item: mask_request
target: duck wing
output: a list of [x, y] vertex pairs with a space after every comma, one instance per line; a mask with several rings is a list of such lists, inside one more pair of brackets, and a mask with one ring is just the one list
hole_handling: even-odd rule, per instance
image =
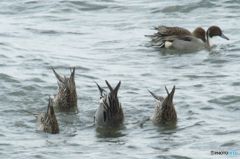
[[179, 36], [188, 35], [192, 35], [192, 33], [188, 30], [184, 28], [180, 27], [171, 27], [163, 26], [159, 26], [154, 28], [156, 29], [154, 30], [157, 30], [157, 34], [163, 36], [174, 36], [172, 35]]

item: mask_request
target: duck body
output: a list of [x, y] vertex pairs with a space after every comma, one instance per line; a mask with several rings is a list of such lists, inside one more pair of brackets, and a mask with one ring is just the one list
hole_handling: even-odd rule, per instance
[[197, 27], [192, 33], [188, 30], [184, 28], [178, 27], [174, 27], [160, 26], [155, 28], [158, 31], [154, 34], [149, 36], [147, 36], [151, 38], [151, 42], [152, 46], [157, 47], [175, 50], [180, 51], [184, 51], [191, 52], [198, 51], [204, 49], [210, 49], [211, 47], [209, 42], [209, 38], [211, 38], [214, 36], [219, 36], [223, 38], [228, 40], [228, 38], [222, 33], [221, 29], [217, 26], [212, 26], [208, 28], [207, 32], [202, 28], [201, 27]]
[[164, 98], [165, 97], [155, 95], [153, 92], [149, 91], [154, 98], [156, 99], [156, 103], [155, 110], [153, 114], [150, 118], [150, 119], [155, 125], [159, 125], [169, 123], [176, 123], [177, 121], [177, 115], [173, 102], [173, 98], [175, 91], [175, 85], [170, 93], [169, 93], [166, 87], [165, 88], [167, 92], [168, 95]]
[[106, 83], [110, 91], [109, 93], [105, 93], [107, 92], [97, 84], [98, 87], [100, 92], [100, 102], [99, 106], [96, 111], [94, 118], [95, 123], [97, 126], [98, 127], [118, 127], [122, 125], [124, 120], [124, 116], [121, 104], [119, 101], [117, 94], [121, 83], [120, 81], [114, 89], [110, 85], [107, 80]]
[[163, 39], [164, 40], [163, 45], [165, 46], [161, 46], [167, 49], [169, 49], [181, 51], [192, 52], [204, 49], [205, 47], [205, 43], [200, 39], [193, 36], [178, 36], [180, 37], [175, 36], [171, 36]]
[[72, 69], [70, 77], [63, 76], [59, 75], [52, 67], [52, 69], [58, 81], [58, 93], [54, 96], [53, 100], [53, 104], [56, 109], [57, 110], [61, 112], [78, 112], [77, 103], [77, 96], [75, 82], [75, 68]]
[[48, 105], [47, 112], [43, 112], [37, 115], [37, 124], [38, 130], [48, 133], [55, 134], [59, 133], [59, 128], [56, 116], [55, 117], [55, 113], [53, 107], [52, 99], [49, 96], [49, 101]]
[[203, 28], [199, 27], [195, 29], [192, 33], [188, 30], [184, 28], [180, 27], [174, 27], [160, 26], [155, 28], [156, 31], [158, 32], [154, 34], [149, 36], [151, 38], [151, 42], [153, 46], [163, 48], [180, 51], [184, 51], [191, 52], [200, 50], [204, 48], [205, 48], [205, 40], [206, 42], [205, 35], [205, 31]]

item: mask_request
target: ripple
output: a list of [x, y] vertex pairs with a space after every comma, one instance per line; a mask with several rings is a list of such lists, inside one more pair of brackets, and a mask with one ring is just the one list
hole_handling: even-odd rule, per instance
[[234, 134], [239, 134], [240, 132], [240, 130], [231, 130], [233, 131], [229, 130], [222, 130], [217, 132], [216, 131], [215, 135], [221, 135]]
[[[110, 139], [107, 139], [108, 142], [116, 142], [116, 140], [111, 140], [111, 139], [122, 137], [126, 135], [126, 134], [123, 133], [122, 130], [116, 129], [107, 128], [109, 129], [100, 128], [98, 128], [96, 129], [97, 135], [98, 138], [102, 138], [104, 139], [99, 141], [102, 142], [104, 140], [105, 142], [107, 137], [108, 138]], [[119, 140], [117, 138], [117, 143]]]
[[37, 154], [39, 155], [34, 155], [32, 156], [38, 159], [42, 159], [46, 158], [46, 155], [41, 155]]
[[0, 143], [1, 146], [11, 146], [11, 144], [5, 143]]
[[230, 85], [235, 86], [240, 86], [240, 82], [234, 82]]
[[8, 59], [8, 57], [6, 55], [2, 54], [0, 54], [0, 58]]
[[204, 62], [209, 62], [215, 64], [223, 64], [229, 62], [229, 60], [225, 59], [215, 59], [212, 58], [204, 60]]
[[33, 33], [41, 34], [56, 35], [61, 35], [62, 33], [62, 32], [54, 30], [46, 30], [31, 28], [25, 28], [25, 30], [30, 31]]
[[192, 86], [195, 86], [193, 87], [199, 88], [203, 88], [205, 86], [202, 84], [196, 84]]
[[18, 121], [14, 123], [14, 126], [24, 128], [33, 128], [27, 125], [23, 122], [22, 121]]
[[23, 96], [21, 97], [26, 96], [26, 93], [22, 90], [18, 90], [16, 91], [11, 91], [8, 93], [6, 93], [10, 96], [16, 96], [20, 97]]
[[32, 81], [30, 82], [43, 83], [46, 82], [40, 78], [33, 78], [25, 80], [27, 82]]
[[219, 146], [224, 147], [234, 147], [238, 146], [239, 141], [233, 141], [235, 140], [231, 141], [230, 141]]
[[5, 82], [17, 83], [21, 83], [19, 81], [8, 75], [3, 73], [0, 73], [0, 79]]
[[211, 8], [216, 7], [216, 4], [214, 3], [212, 3], [208, 1], [201, 0], [201, 1], [197, 3], [193, 3], [182, 5], [178, 5], [165, 7], [165, 8], [161, 10], [162, 12], [167, 13], [174, 12], [178, 12], [187, 13], [192, 11], [196, 9], [203, 8]]
[[229, 76], [227, 75], [186, 75], [184, 76], [192, 79], [203, 79], [216, 78], [225, 78]]
[[210, 106], [205, 106], [207, 107], [202, 107], [199, 109], [204, 110], [213, 110], [214, 108]]
[[183, 127], [177, 129], [180, 131], [191, 128], [198, 126], [197, 127], [201, 126], [205, 124], [205, 121], [197, 121], [199, 122], [195, 122], [194, 124]]
[[45, 35], [43, 34], [49, 35], [53, 35], [57, 36], [62, 35], [70, 35], [68, 34], [75, 35], [85, 35], [86, 33], [79, 32], [75, 31], [70, 31], [56, 30], [52, 30], [48, 29], [47, 31], [47, 29], [43, 30], [44, 29], [29, 28], [25, 28], [25, 30], [29, 31], [36, 34]]
[[22, 89], [28, 92], [29, 92], [32, 91], [30, 92], [37, 90], [37, 88], [40, 86], [34, 85], [29, 85], [27, 86], [23, 86]]
[[82, 11], [93, 11], [105, 9], [108, 7], [105, 5], [100, 4], [96, 4], [88, 2], [80, 1], [61, 1], [61, 3], [65, 4], [63, 3], [69, 4], [74, 7]]
[[240, 103], [240, 96], [232, 95], [226, 95], [228, 96], [223, 96], [219, 98], [215, 98], [207, 101], [210, 103], [212, 103], [220, 105], [228, 105], [238, 103]]
[[157, 158], [166, 159], [193, 159], [186, 156], [174, 155], [158, 155]]

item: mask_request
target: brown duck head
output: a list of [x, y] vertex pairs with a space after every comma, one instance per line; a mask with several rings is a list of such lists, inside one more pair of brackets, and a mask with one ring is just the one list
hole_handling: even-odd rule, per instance
[[211, 49], [209, 38], [211, 38], [215, 36], [218, 36], [224, 39], [229, 40], [229, 38], [223, 34], [223, 33], [220, 27], [216, 26], [212, 26], [210, 27], [209, 27], [206, 34], [207, 40], [207, 47], [210, 51], [210, 47]]
[[219, 36], [224, 39], [229, 40], [229, 38], [223, 34], [223, 33], [220, 27], [216, 26], [212, 26], [208, 28], [207, 32], [207, 36], [209, 36], [211, 38], [215, 36]]
[[193, 32], [192, 34], [194, 34], [192, 35], [200, 39], [205, 43], [206, 41], [206, 32], [202, 27], [197, 27]]

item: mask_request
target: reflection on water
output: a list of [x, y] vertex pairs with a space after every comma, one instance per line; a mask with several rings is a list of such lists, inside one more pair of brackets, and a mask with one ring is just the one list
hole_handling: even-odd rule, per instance
[[121, 137], [126, 135], [124, 133], [123, 135], [122, 129], [124, 128], [113, 128], [109, 127], [107, 128], [101, 127], [97, 127], [96, 130], [96, 134], [97, 132], [96, 136], [100, 138], [116, 138]]

